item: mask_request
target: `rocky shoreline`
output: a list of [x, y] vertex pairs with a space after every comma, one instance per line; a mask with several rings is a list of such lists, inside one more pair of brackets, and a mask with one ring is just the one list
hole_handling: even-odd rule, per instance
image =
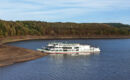
[[72, 36], [74, 37], [70, 36], [33, 36], [27, 35], [29, 36], [16, 36], [8, 37], [0, 38], [0, 44], [8, 43], [9, 42], [13, 42], [26, 40], [30, 40], [43, 39], [130, 39], [130, 35], [126, 36], [112, 35], [114, 36], [109, 35], [111, 36], [104, 36], [106, 35], [100, 36], [86, 36], [88, 37], [84, 36]]
[[37, 51], [27, 49], [23, 48], [16, 47], [12, 46], [4, 45], [0, 45], [0, 67], [10, 65], [16, 63], [28, 61], [43, 57], [44, 56], [48, 55], [47, 54]]

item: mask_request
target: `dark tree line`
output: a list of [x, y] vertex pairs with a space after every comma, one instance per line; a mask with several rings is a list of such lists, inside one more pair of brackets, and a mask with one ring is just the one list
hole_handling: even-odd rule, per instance
[[0, 20], [0, 37], [11, 36], [19, 36], [30, 35], [47, 36], [82, 36], [80, 37], [85, 36], [92, 36], [97, 35], [95, 36], [106, 35], [130, 35], [130, 25], [119, 24], [115, 23], [106, 23], [102, 24], [96, 23], [59, 23], [61, 22], [53, 23], [37, 21], [8, 21]]

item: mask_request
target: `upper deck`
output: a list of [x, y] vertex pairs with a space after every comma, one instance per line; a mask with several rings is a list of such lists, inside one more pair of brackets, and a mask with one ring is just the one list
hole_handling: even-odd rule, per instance
[[82, 45], [78, 43], [69, 43], [57, 42], [59, 43], [54, 42], [53, 43], [49, 43], [48, 46], [63, 47], [74, 47], [87, 46], [91, 46], [89, 45]]

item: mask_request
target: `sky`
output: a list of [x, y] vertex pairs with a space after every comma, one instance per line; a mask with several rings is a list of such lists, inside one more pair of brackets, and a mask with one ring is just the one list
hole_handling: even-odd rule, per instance
[[5, 20], [14, 20], [12, 21], [21, 20], [34, 20], [39, 21], [56, 22], [68, 22], [87, 23], [110, 23], [108, 22], [115, 23], [119, 23], [130, 24], [130, 0], [0, 0], [0, 19]]

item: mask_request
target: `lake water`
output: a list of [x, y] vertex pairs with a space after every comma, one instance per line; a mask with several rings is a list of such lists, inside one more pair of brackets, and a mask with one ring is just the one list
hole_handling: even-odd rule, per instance
[[93, 46], [97, 46], [101, 48], [101, 50], [102, 50], [100, 54], [82, 55], [49, 55], [39, 59], [31, 61], [20, 63], [0, 68], [0, 80], [130, 80], [130, 39], [77, 39], [73, 40], [35, 40], [16, 42], [12, 43], [8, 43], [8, 45], [11, 45], [26, 48], [36, 50], [37, 48], [41, 48], [41, 46], [45, 46], [48, 43], [52, 41], [59, 42], [64, 42], [66, 41], [72, 43], [76, 43], [89, 44]]

